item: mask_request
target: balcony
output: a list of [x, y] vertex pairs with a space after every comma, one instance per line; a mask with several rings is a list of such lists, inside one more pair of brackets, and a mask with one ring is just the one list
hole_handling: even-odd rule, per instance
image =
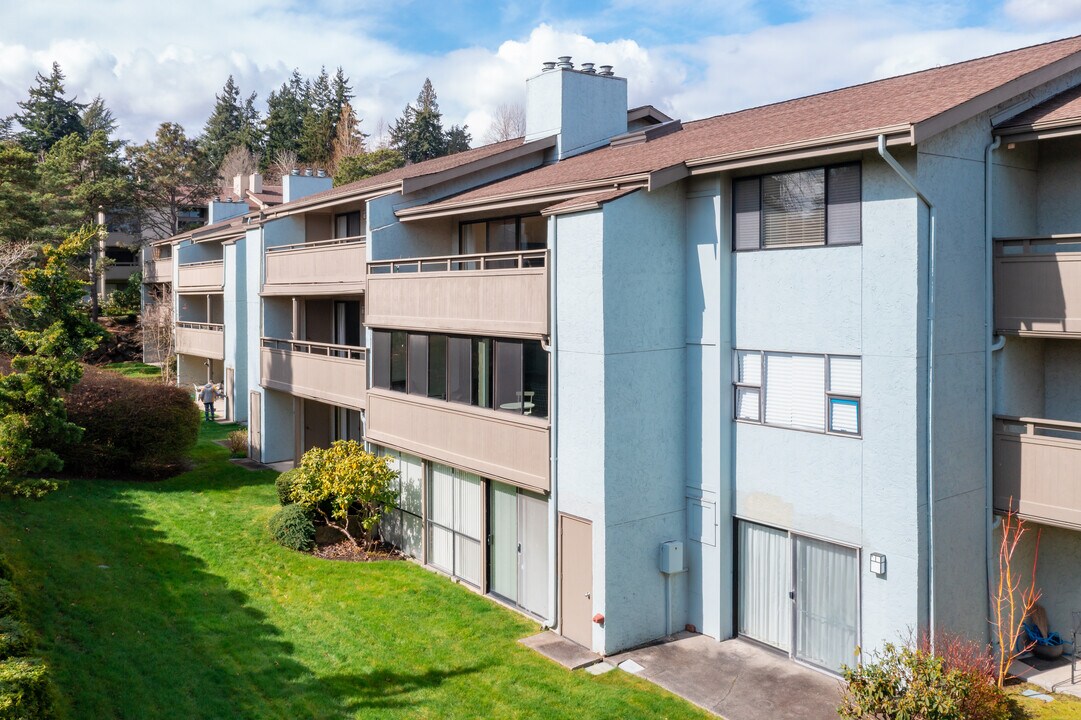
[[265, 256], [265, 278], [263, 288], [263, 295], [353, 294], [365, 291], [366, 238], [356, 237], [301, 243], [267, 248]]
[[139, 264], [136, 262], [116, 262], [106, 267], [104, 273], [105, 281], [121, 282], [125, 281], [133, 274], [139, 270]]
[[366, 325], [399, 329], [519, 337], [542, 337], [548, 334], [548, 293], [547, 250], [536, 250], [373, 262], [368, 264]]
[[372, 388], [368, 393], [366, 438], [374, 442], [443, 462], [492, 478], [540, 492], [549, 491], [549, 426], [547, 420]]
[[148, 260], [144, 266], [144, 274], [143, 281], [149, 283], [172, 282], [172, 257], [154, 260]]
[[358, 409], [365, 407], [367, 385], [366, 352], [364, 348], [350, 346], [269, 338], [262, 338], [260, 357], [261, 384], [265, 387], [339, 406]]
[[192, 263], [181, 264], [178, 269], [178, 292], [203, 291], [219, 291], [223, 289], [224, 283], [224, 264], [222, 259]]
[[176, 350], [178, 354], [192, 355], [206, 358], [224, 360], [224, 328], [222, 324], [195, 322], [177, 322], [176, 327]]
[[1045, 238], [1014, 238], [997, 240], [994, 271], [996, 331], [1002, 334], [1056, 338], [1081, 337], [1081, 235]]
[[994, 508], [1001, 513], [1013, 508], [1022, 517], [1041, 523], [1081, 530], [1081, 424], [1041, 419], [997, 416], [994, 425]]

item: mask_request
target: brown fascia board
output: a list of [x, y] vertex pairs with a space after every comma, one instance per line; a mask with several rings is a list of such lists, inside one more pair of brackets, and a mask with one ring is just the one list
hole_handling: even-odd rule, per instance
[[637, 144], [650, 141], [683, 129], [681, 121], [677, 119], [664, 122], [614, 137], [609, 142], [610, 147], [618, 147]]
[[399, 179], [361, 189], [354, 194], [346, 193], [328, 198], [310, 200], [309, 198], [302, 198], [298, 200], [273, 207], [264, 212], [265, 219], [272, 219], [300, 213], [310, 212], [325, 209], [346, 203], [372, 199], [384, 195], [400, 191], [403, 182]]
[[[438, 172], [405, 179], [402, 182], [402, 195], [408, 195], [441, 183], [446, 182], [477, 172], [523, 157], [527, 157], [534, 154], [540, 154], [556, 145], [557, 137], [553, 135], [519, 145], [506, 151], [482, 158]], [[542, 156], [537, 164], [540, 165], [543, 160]]]
[[651, 191], [656, 190], [689, 176], [690, 172], [686, 164], [682, 162], [671, 166], [651, 172], [649, 175], [647, 183], [647, 191]]
[[798, 160], [876, 148], [878, 135], [886, 135], [888, 145], [912, 145], [911, 125], [905, 124], [834, 136], [823, 137], [792, 143], [689, 160], [685, 162], [692, 175], [696, 175], [721, 170], [738, 168], [792, 160]]
[[222, 241], [234, 238], [238, 238], [246, 233], [247, 225], [243, 220], [248, 216], [241, 216], [242, 222], [238, 224], [215, 229], [204, 234], [200, 234], [197, 230], [193, 232], [191, 238], [194, 244], [213, 241], [217, 240]]
[[553, 206], [541, 210], [541, 214], [546, 217], [572, 214], [589, 211], [599, 210], [606, 204], [641, 189], [642, 188], [626, 188], [624, 192], [613, 197], [609, 197], [604, 199], [596, 199], [596, 195], [603, 195], [607, 193], [591, 193], [581, 198], [581, 202], [569, 204], [558, 203], [564, 207]]
[[647, 118], [654, 120], [657, 124], [668, 122], [674, 119], [662, 112], [652, 105], [644, 105], [632, 109], [628, 111], [627, 116], [628, 123]]
[[611, 188], [630, 186], [643, 187], [649, 183], [650, 173], [637, 173], [632, 175], [587, 181], [565, 185], [530, 189], [508, 194], [455, 203], [442, 204], [436, 207], [422, 205], [400, 210], [395, 213], [401, 222], [436, 218], [468, 212], [475, 212], [511, 208], [523, 205], [556, 200], [562, 200]]
[[991, 109], [1081, 67], [1081, 50], [1036, 69], [934, 116], [918, 122], [913, 126], [913, 143], [919, 143], [981, 113]]
[[1023, 142], [1035, 140], [1043, 140], [1081, 135], [1081, 117], [1076, 119], [1062, 120], [1054, 123], [1036, 124], [1025, 126], [1017, 126], [995, 130], [993, 134], [1013, 142]]

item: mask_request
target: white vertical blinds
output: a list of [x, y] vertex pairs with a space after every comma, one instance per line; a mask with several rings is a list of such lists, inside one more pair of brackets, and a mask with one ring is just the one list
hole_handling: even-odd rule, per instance
[[858, 244], [861, 239], [861, 166], [857, 164], [848, 164], [829, 168], [827, 190], [827, 209], [826, 224], [828, 233], [827, 244], [832, 245]]
[[429, 509], [428, 517], [431, 521], [449, 529], [454, 528], [454, 483], [453, 470], [447, 466], [436, 463], [430, 463]]
[[860, 434], [859, 421], [859, 404], [857, 400], [845, 398], [831, 398], [829, 400], [829, 430], [833, 432], [856, 434]]
[[853, 396], [859, 396], [861, 392], [861, 358], [857, 357], [835, 356], [829, 356], [829, 392], [833, 394]]
[[456, 470], [456, 490], [455, 507], [456, 513], [454, 530], [475, 539], [480, 539], [482, 531], [482, 482], [480, 477], [460, 470]]
[[791, 588], [788, 532], [740, 520], [739, 532], [738, 633], [786, 651], [790, 648], [791, 634], [791, 603], [787, 594]]
[[765, 357], [765, 423], [821, 431], [825, 429], [825, 360], [824, 356], [767, 353]]
[[522, 544], [521, 565], [521, 580], [519, 604], [526, 609], [542, 617], [547, 617], [549, 612], [548, 573], [548, 502], [544, 498], [523, 492], [519, 493], [520, 529], [519, 537]]
[[840, 671], [842, 664], [854, 665], [858, 638], [858, 555], [855, 550], [824, 541], [797, 536], [795, 540], [796, 548], [796, 606], [797, 614], [796, 657], [836, 672]]
[[760, 388], [754, 387], [736, 387], [736, 417], [743, 420], [760, 421], [760, 398], [761, 392]]
[[737, 362], [736, 367], [737, 375], [735, 380], [739, 383], [749, 385], [761, 385], [762, 378], [761, 369], [761, 353], [757, 351], [737, 350], [736, 355]]
[[490, 527], [491, 543], [489, 552], [491, 569], [491, 581], [490, 590], [512, 601], [518, 601], [518, 494], [515, 487], [492, 481], [490, 495]]
[[758, 177], [734, 180], [733, 187], [734, 236], [736, 250], [757, 250], [760, 246], [761, 218], [760, 211], [760, 181]]
[[761, 180], [761, 198], [763, 214], [762, 231], [762, 247], [802, 245], [819, 245], [825, 243], [825, 168], [816, 168], [809, 170], [763, 176]]

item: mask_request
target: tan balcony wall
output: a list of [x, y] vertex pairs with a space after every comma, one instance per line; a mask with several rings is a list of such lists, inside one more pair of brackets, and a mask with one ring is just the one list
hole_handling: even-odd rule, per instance
[[265, 278], [263, 292], [268, 295], [318, 294], [322, 293], [335, 294], [364, 291], [366, 278], [366, 242], [350, 242], [349, 243], [317, 244], [313, 247], [293, 246], [288, 249], [267, 251], [265, 258]]
[[176, 352], [180, 354], [193, 355], [214, 359], [224, 359], [224, 330], [204, 327], [186, 327], [178, 325], [176, 329]]
[[147, 261], [144, 267], [144, 282], [172, 282], [172, 258], [159, 259]]
[[1019, 418], [1015, 419], [998, 417], [995, 421], [994, 446], [994, 506], [997, 511], [1004, 512], [1011, 508], [1023, 517], [1037, 522], [1081, 530], [1081, 424]]
[[262, 347], [260, 358], [261, 384], [265, 387], [339, 406], [364, 410], [366, 397], [366, 364], [364, 360], [340, 358]]
[[456, 332], [466, 334], [524, 336], [540, 337], [548, 334], [548, 281], [546, 267], [520, 269], [381, 274], [368, 275], [366, 325], [412, 330]]
[[119, 264], [109, 265], [105, 270], [104, 274], [106, 281], [125, 281], [140, 268], [137, 263], [127, 263]]
[[1053, 337], [1081, 337], [1081, 252], [1028, 252], [1008, 255], [1002, 254], [1001, 248], [995, 259], [995, 325], [998, 332], [1008, 334]]
[[184, 265], [180, 265], [178, 269], [178, 286], [180, 290], [209, 289], [221, 289], [224, 284], [224, 266], [223, 261], [212, 261], [212, 262]]
[[548, 492], [550, 487], [549, 442], [549, 425], [544, 420], [382, 390], [373, 389], [368, 392], [367, 438], [373, 442], [449, 464], [491, 478], [541, 492]]

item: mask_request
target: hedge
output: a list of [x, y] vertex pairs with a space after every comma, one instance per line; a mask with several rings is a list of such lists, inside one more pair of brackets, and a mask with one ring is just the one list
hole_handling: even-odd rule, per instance
[[85, 429], [80, 443], [59, 450], [64, 463], [64, 475], [84, 478], [159, 479], [176, 474], [185, 468], [188, 452], [196, 445], [199, 429], [200, 413], [186, 390], [157, 381], [132, 378], [86, 366], [83, 378], [66, 397], [68, 419]]

